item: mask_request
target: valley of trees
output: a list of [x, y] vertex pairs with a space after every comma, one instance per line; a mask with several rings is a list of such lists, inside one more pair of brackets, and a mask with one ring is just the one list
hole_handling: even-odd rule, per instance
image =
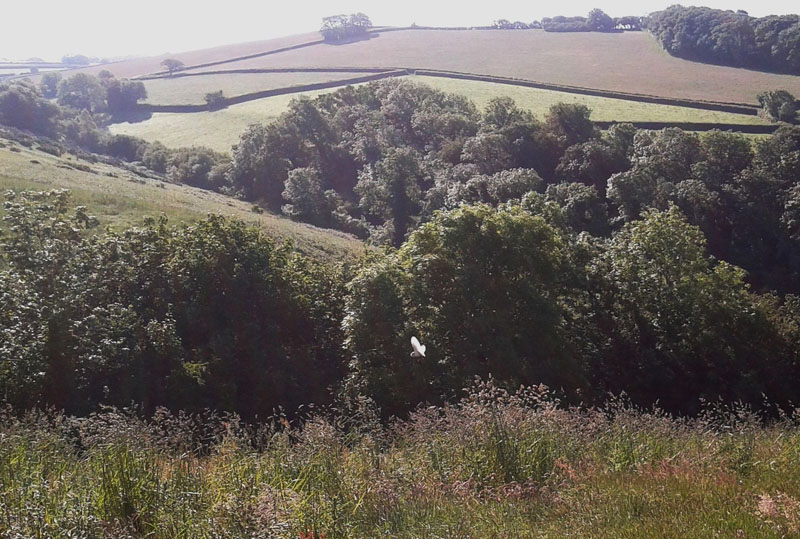
[[[0, 387], [6, 401], [21, 408], [52, 405], [83, 415], [103, 404], [122, 406], [136, 401], [149, 413], [159, 406], [190, 411], [216, 407], [253, 419], [310, 403], [374, 401], [385, 417], [406, 414], [421, 403], [453, 398], [478, 375], [509, 387], [545, 383], [569, 402], [592, 404], [624, 391], [635, 403], [693, 415], [705, 401], [788, 404], [797, 401], [800, 341], [800, 127], [786, 127], [756, 144], [741, 135], [716, 131], [700, 135], [675, 129], [644, 131], [622, 124], [601, 133], [583, 106], [560, 104], [539, 120], [507, 99], [495, 99], [482, 111], [464, 98], [403, 81], [386, 80], [294, 102], [274, 124], [251, 126], [229, 158], [203, 149], [170, 150], [129, 137], [108, 137], [93, 121], [104, 113], [99, 98], [80, 111], [51, 104], [31, 85], [9, 84], [0, 89], [0, 120], [54, 138], [52, 145], [78, 145], [166, 173], [169, 179], [234, 194], [306, 222], [356, 233], [379, 246], [358, 263], [331, 267], [295, 254], [239, 222], [217, 217], [179, 228], [154, 219], [124, 233], [84, 232], [97, 224], [84, 208], [71, 209], [65, 192], [7, 194], [0, 278]], [[408, 358], [412, 334], [428, 346], [427, 358]], [[29, 114], [17, 117], [3, 103], [24, 103]]]
[[[145, 86], [101, 71], [100, 75], [44, 73], [40, 83], [0, 81], [0, 160], [26, 164], [26, 148], [64, 156], [71, 169], [100, 160], [148, 177], [222, 192], [302, 222], [355, 234], [364, 240], [363, 256], [331, 263], [310, 258], [237, 219], [215, 215], [181, 226], [155, 216], [125, 230], [101, 229], [99, 221], [66, 190], [4, 192], [0, 241], [0, 537], [324, 537], [659, 536], [789, 537], [800, 531], [800, 427], [800, 129], [794, 95], [769, 89], [758, 96], [765, 117], [784, 124], [772, 136], [756, 139], [723, 131], [641, 130], [624, 123], [600, 131], [585, 106], [561, 103], [539, 119], [507, 98], [493, 99], [481, 110], [466, 98], [397, 79], [349, 87], [313, 99], [297, 98], [274, 123], [250, 126], [228, 155], [200, 147], [175, 149], [107, 131], [110, 120], [137, 116]], [[721, 63], [745, 50], [730, 36], [753, 25], [771, 28], [770, 68], [783, 70], [784, 23], [724, 12], [691, 54], [713, 52]], [[595, 9], [588, 19], [552, 18], [549, 31], [609, 31], [609, 17]], [[668, 8], [659, 28], [691, 28], [685, 14], [702, 19], [712, 10]], [[332, 41], [357, 39], [369, 22], [348, 36], [352, 16], [329, 20]], [[426, 346], [425, 356], [410, 356], [412, 335]], [[225, 96], [212, 90], [206, 97], [211, 108]], [[109, 192], [123, 179], [108, 171]], [[164, 61], [170, 74], [184, 66]]]

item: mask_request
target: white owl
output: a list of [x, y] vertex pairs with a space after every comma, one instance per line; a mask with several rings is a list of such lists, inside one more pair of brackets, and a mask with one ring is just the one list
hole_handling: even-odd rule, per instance
[[426, 346], [420, 344], [419, 340], [415, 336], [411, 336], [411, 343], [413, 350], [410, 357], [425, 357]]

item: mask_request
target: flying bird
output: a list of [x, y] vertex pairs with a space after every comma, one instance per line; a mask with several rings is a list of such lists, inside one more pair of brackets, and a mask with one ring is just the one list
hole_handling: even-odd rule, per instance
[[425, 357], [426, 346], [421, 344], [415, 336], [411, 336], [411, 343], [413, 350], [410, 357]]

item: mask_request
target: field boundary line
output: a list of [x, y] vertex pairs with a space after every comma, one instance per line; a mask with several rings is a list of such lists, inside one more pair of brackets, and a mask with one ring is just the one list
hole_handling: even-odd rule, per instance
[[225, 70], [218, 70], [198, 72], [180, 72], [170, 76], [166, 75], [150, 75], [135, 79], [140, 81], [161, 80], [171, 80], [189, 77], [196, 77], [216, 75], [243, 74], [270, 74], [293, 73], [383, 73], [397, 70], [401, 68], [351, 68], [345, 67], [323, 68], [248, 68]]
[[[697, 109], [712, 110], [747, 115], [757, 115], [758, 107], [700, 101], [684, 100], [634, 94], [628, 94], [568, 86], [564, 86], [525, 80], [465, 73], [421, 69], [399, 68], [387, 71], [378, 71], [378, 68], [364, 68], [365, 71], [338, 67], [340, 68], [305, 68], [301, 70], [283, 68], [278, 71], [271, 70], [254, 72], [315, 72], [323, 70], [333, 72], [364, 72], [369, 74], [365, 76], [265, 90], [226, 98], [224, 107], [269, 97], [340, 87], [390, 78], [414, 75], [487, 82], [534, 88], [630, 101], [635, 101]], [[779, 128], [781, 124], [747, 124], [702, 122], [602, 121], [592, 121], [602, 129], [621, 123], [629, 123], [641, 129], [659, 129], [675, 127], [690, 131], [729, 130], [751, 134], [771, 134]], [[210, 110], [207, 104], [171, 105], [139, 104], [137, 110], [147, 113], [189, 113], [206, 112]], [[214, 74], [236, 73], [228, 71], [221, 71]], [[186, 74], [183, 76], [200, 76], [204, 74]], [[255, 73], [249, 69], [246, 73]]]
[[478, 81], [541, 89], [584, 95], [650, 103], [664, 105], [668, 105], [699, 109], [713, 110], [738, 114], [757, 115], [759, 110], [759, 106], [743, 103], [719, 102], [654, 96], [643, 94], [628, 93], [582, 87], [541, 82], [525, 79], [487, 75], [463, 72], [423, 69], [408, 69], [415, 75]]
[[[220, 70], [198, 73], [182, 73], [171, 77], [155, 76], [145, 80], [232, 74], [285, 73], [311, 73], [320, 72], [343, 73], [372, 73], [393, 76], [414, 75], [477, 81], [540, 89], [582, 95], [688, 108], [757, 116], [760, 109], [757, 105], [741, 103], [720, 102], [663, 97], [565, 85], [541, 82], [532, 80], [472, 73], [396, 66], [383, 68], [373, 67], [360, 68], [340, 67], [325, 68], [319, 67], [297, 68], [252, 68], [232, 70]], [[342, 79], [337, 81], [330, 81], [323, 88], [345, 86], [355, 79]], [[286, 88], [295, 88], [296, 92], [307, 91], [304, 84]]]
[[[408, 72], [404, 71], [386, 71], [363, 76], [339, 80], [308, 84], [272, 89], [225, 98], [223, 106], [228, 106], [269, 97], [326, 89], [357, 84], [401, 76], [406, 76]], [[172, 105], [138, 104], [137, 111], [153, 113], [160, 112], [187, 113], [206, 112], [210, 110], [208, 104]]]

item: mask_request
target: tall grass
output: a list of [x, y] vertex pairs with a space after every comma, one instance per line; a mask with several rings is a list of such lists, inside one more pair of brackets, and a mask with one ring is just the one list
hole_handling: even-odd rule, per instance
[[700, 418], [680, 419], [655, 411], [637, 410], [619, 400], [599, 409], [564, 408], [541, 387], [510, 394], [485, 381], [475, 385], [461, 402], [438, 408], [421, 408], [405, 420], [382, 426], [368, 412], [358, 416], [329, 413], [309, 416], [302, 425], [291, 425], [281, 418], [259, 425], [242, 425], [235, 416], [209, 414], [194, 416], [162, 412], [146, 420], [128, 412], [109, 409], [85, 419], [68, 418], [54, 412], [4, 413], [0, 425], [0, 536], [9, 537], [531, 537], [535, 536], [652, 537], [782, 537], [800, 534], [800, 424], [794, 414], [767, 421], [742, 407], [710, 407]]

